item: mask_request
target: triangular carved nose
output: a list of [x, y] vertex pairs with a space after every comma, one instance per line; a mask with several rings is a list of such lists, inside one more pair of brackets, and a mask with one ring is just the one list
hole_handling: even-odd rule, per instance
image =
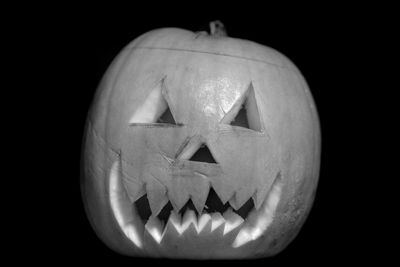
[[189, 139], [183, 144], [181, 148], [178, 152], [176, 156], [177, 159], [181, 160], [185, 160], [201, 162], [212, 163], [218, 163], [215, 159], [213, 155], [206, 142], [202, 136], [196, 136]]
[[212, 155], [207, 145], [206, 144], [202, 144], [199, 149], [195, 152], [189, 160], [192, 161], [204, 162], [211, 163], [217, 163], [213, 156]]
[[249, 87], [245, 93], [232, 108], [221, 121], [223, 123], [241, 127], [249, 129], [260, 132], [262, 131], [262, 124], [260, 115], [256, 100], [255, 93], [252, 83], [250, 83]]

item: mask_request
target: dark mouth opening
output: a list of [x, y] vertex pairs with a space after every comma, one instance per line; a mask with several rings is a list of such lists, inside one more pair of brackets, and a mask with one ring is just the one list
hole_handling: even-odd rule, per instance
[[[237, 210], [236, 210], [227, 202], [224, 204], [218, 196], [214, 189], [211, 187], [205, 204], [203, 209], [202, 214], [207, 213], [213, 213], [218, 212], [222, 214], [230, 208], [231, 209], [245, 220], [250, 212], [250, 211], [254, 209], [254, 203], [252, 197]], [[133, 203], [143, 223], [145, 225], [152, 214], [147, 196], [147, 193]], [[165, 226], [173, 209], [171, 202], [169, 201], [163, 208], [157, 216], [157, 217]], [[187, 203], [179, 210], [179, 214], [182, 218], [187, 210], [193, 210], [198, 217], [199, 214], [190, 198]]]

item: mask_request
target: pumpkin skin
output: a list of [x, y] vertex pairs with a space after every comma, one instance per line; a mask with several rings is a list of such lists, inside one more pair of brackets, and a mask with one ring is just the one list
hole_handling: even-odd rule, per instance
[[[318, 116], [312, 96], [302, 75], [292, 62], [279, 52], [250, 41], [220, 36], [215, 36], [173, 28], [153, 30], [139, 37], [124, 48], [109, 67], [97, 91], [87, 119], [82, 158], [82, 194], [87, 214], [93, 228], [102, 241], [115, 251], [128, 256], [207, 259], [214, 258], [257, 258], [275, 255], [284, 249], [298, 233], [312, 206], [318, 181], [320, 158], [320, 132]], [[232, 247], [242, 227], [255, 223], [247, 217], [241, 225], [224, 236], [222, 227], [210, 231], [211, 220], [199, 235], [191, 224], [184, 233], [180, 235], [169, 223], [159, 244], [149, 233], [132, 203], [146, 193], [152, 209], [157, 214], [169, 200], [177, 212], [188, 199], [196, 199], [195, 207], [203, 207], [210, 187], [214, 189], [224, 203], [228, 201], [238, 208], [248, 199], [253, 197], [257, 210], [272, 204], [268, 225], [257, 238], [237, 247]], [[167, 104], [177, 125], [171, 125], [136, 119], [145, 111], [160, 102], [148, 101], [153, 93]], [[244, 99], [251, 95], [256, 109], [248, 108], [253, 118], [251, 130], [230, 124]], [[188, 159], [201, 144], [206, 144], [217, 163], [194, 162]], [[267, 201], [275, 188], [279, 194]], [[130, 226], [131, 232], [122, 226]]]

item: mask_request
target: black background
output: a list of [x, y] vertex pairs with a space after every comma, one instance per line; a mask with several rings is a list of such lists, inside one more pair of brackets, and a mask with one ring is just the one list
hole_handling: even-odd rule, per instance
[[374, 176], [368, 154], [375, 144], [367, 143], [368, 123], [377, 120], [376, 115], [364, 108], [371, 97], [372, 88], [361, 81], [370, 74], [362, 69], [368, 49], [366, 45], [376, 27], [375, 20], [358, 9], [323, 7], [316, 10], [311, 7], [304, 10], [269, 7], [255, 4], [231, 12], [231, 7], [216, 10], [212, 5], [201, 11], [194, 7], [118, 7], [100, 13], [91, 9], [80, 12], [60, 7], [45, 15], [26, 20], [22, 28], [29, 33], [23, 37], [29, 46], [23, 53], [33, 56], [32, 60], [26, 60], [23, 66], [32, 72], [32, 86], [23, 90], [28, 94], [24, 100], [35, 107], [27, 113], [35, 120], [24, 122], [32, 130], [29, 138], [31, 167], [28, 172], [39, 173], [34, 185], [41, 188], [35, 191], [35, 195], [27, 205], [26, 215], [34, 225], [35, 243], [29, 246], [35, 257], [55, 263], [63, 262], [96, 264], [130, 264], [159, 262], [122, 256], [110, 250], [99, 240], [91, 228], [84, 212], [80, 189], [80, 156], [86, 116], [94, 94], [101, 78], [112, 60], [125, 45], [140, 35], [152, 29], [164, 27], [176, 27], [195, 31], [208, 29], [208, 22], [218, 19], [224, 23], [230, 36], [254, 41], [274, 48], [289, 57], [302, 72], [314, 97], [320, 118], [322, 134], [322, 151], [320, 180], [314, 205], [308, 218], [296, 239], [281, 253], [274, 257], [253, 262], [262, 264], [301, 263], [331, 264], [369, 259], [375, 253], [368, 254], [369, 249], [375, 250], [377, 245], [373, 241], [375, 235], [366, 224], [370, 222], [374, 203], [370, 197], [373, 192], [364, 190], [364, 184], [373, 184], [369, 177]]

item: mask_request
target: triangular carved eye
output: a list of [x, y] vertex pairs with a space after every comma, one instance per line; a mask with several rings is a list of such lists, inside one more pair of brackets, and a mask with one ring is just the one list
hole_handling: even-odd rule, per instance
[[249, 123], [247, 118], [247, 114], [246, 110], [245, 105], [242, 105], [241, 108], [238, 113], [234, 119], [230, 124], [230, 125], [243, 127], [245, 128], [249, 128], [250, 130]]
[[169, 107], [167, 105], [167, 108], [165, 112], [159, 117], [156, 123], [163, 123], [172, 124], [176, 125], [177, 124], [171, 112]]
[[165, 98], [165, 94], [163, 91], [163, 81], [155, 88], [151, 92], [143, 102], [136, 110], [129, 121], [130, 126], [139, 125], [147, 125], [149, 124], [155, 126], [160, 125], [180, 125], [175, 121], [168, 103]]
[[261, 132], [262, 128], [260, 116], [256, 101], [254, 89], [251, 82], [245, 94], [233, 108], [229, 111], [227, 115], [223, 118], [222, 123], [229, 123], [230, 125], [237, 126], [250, 129], [256, 131]]

